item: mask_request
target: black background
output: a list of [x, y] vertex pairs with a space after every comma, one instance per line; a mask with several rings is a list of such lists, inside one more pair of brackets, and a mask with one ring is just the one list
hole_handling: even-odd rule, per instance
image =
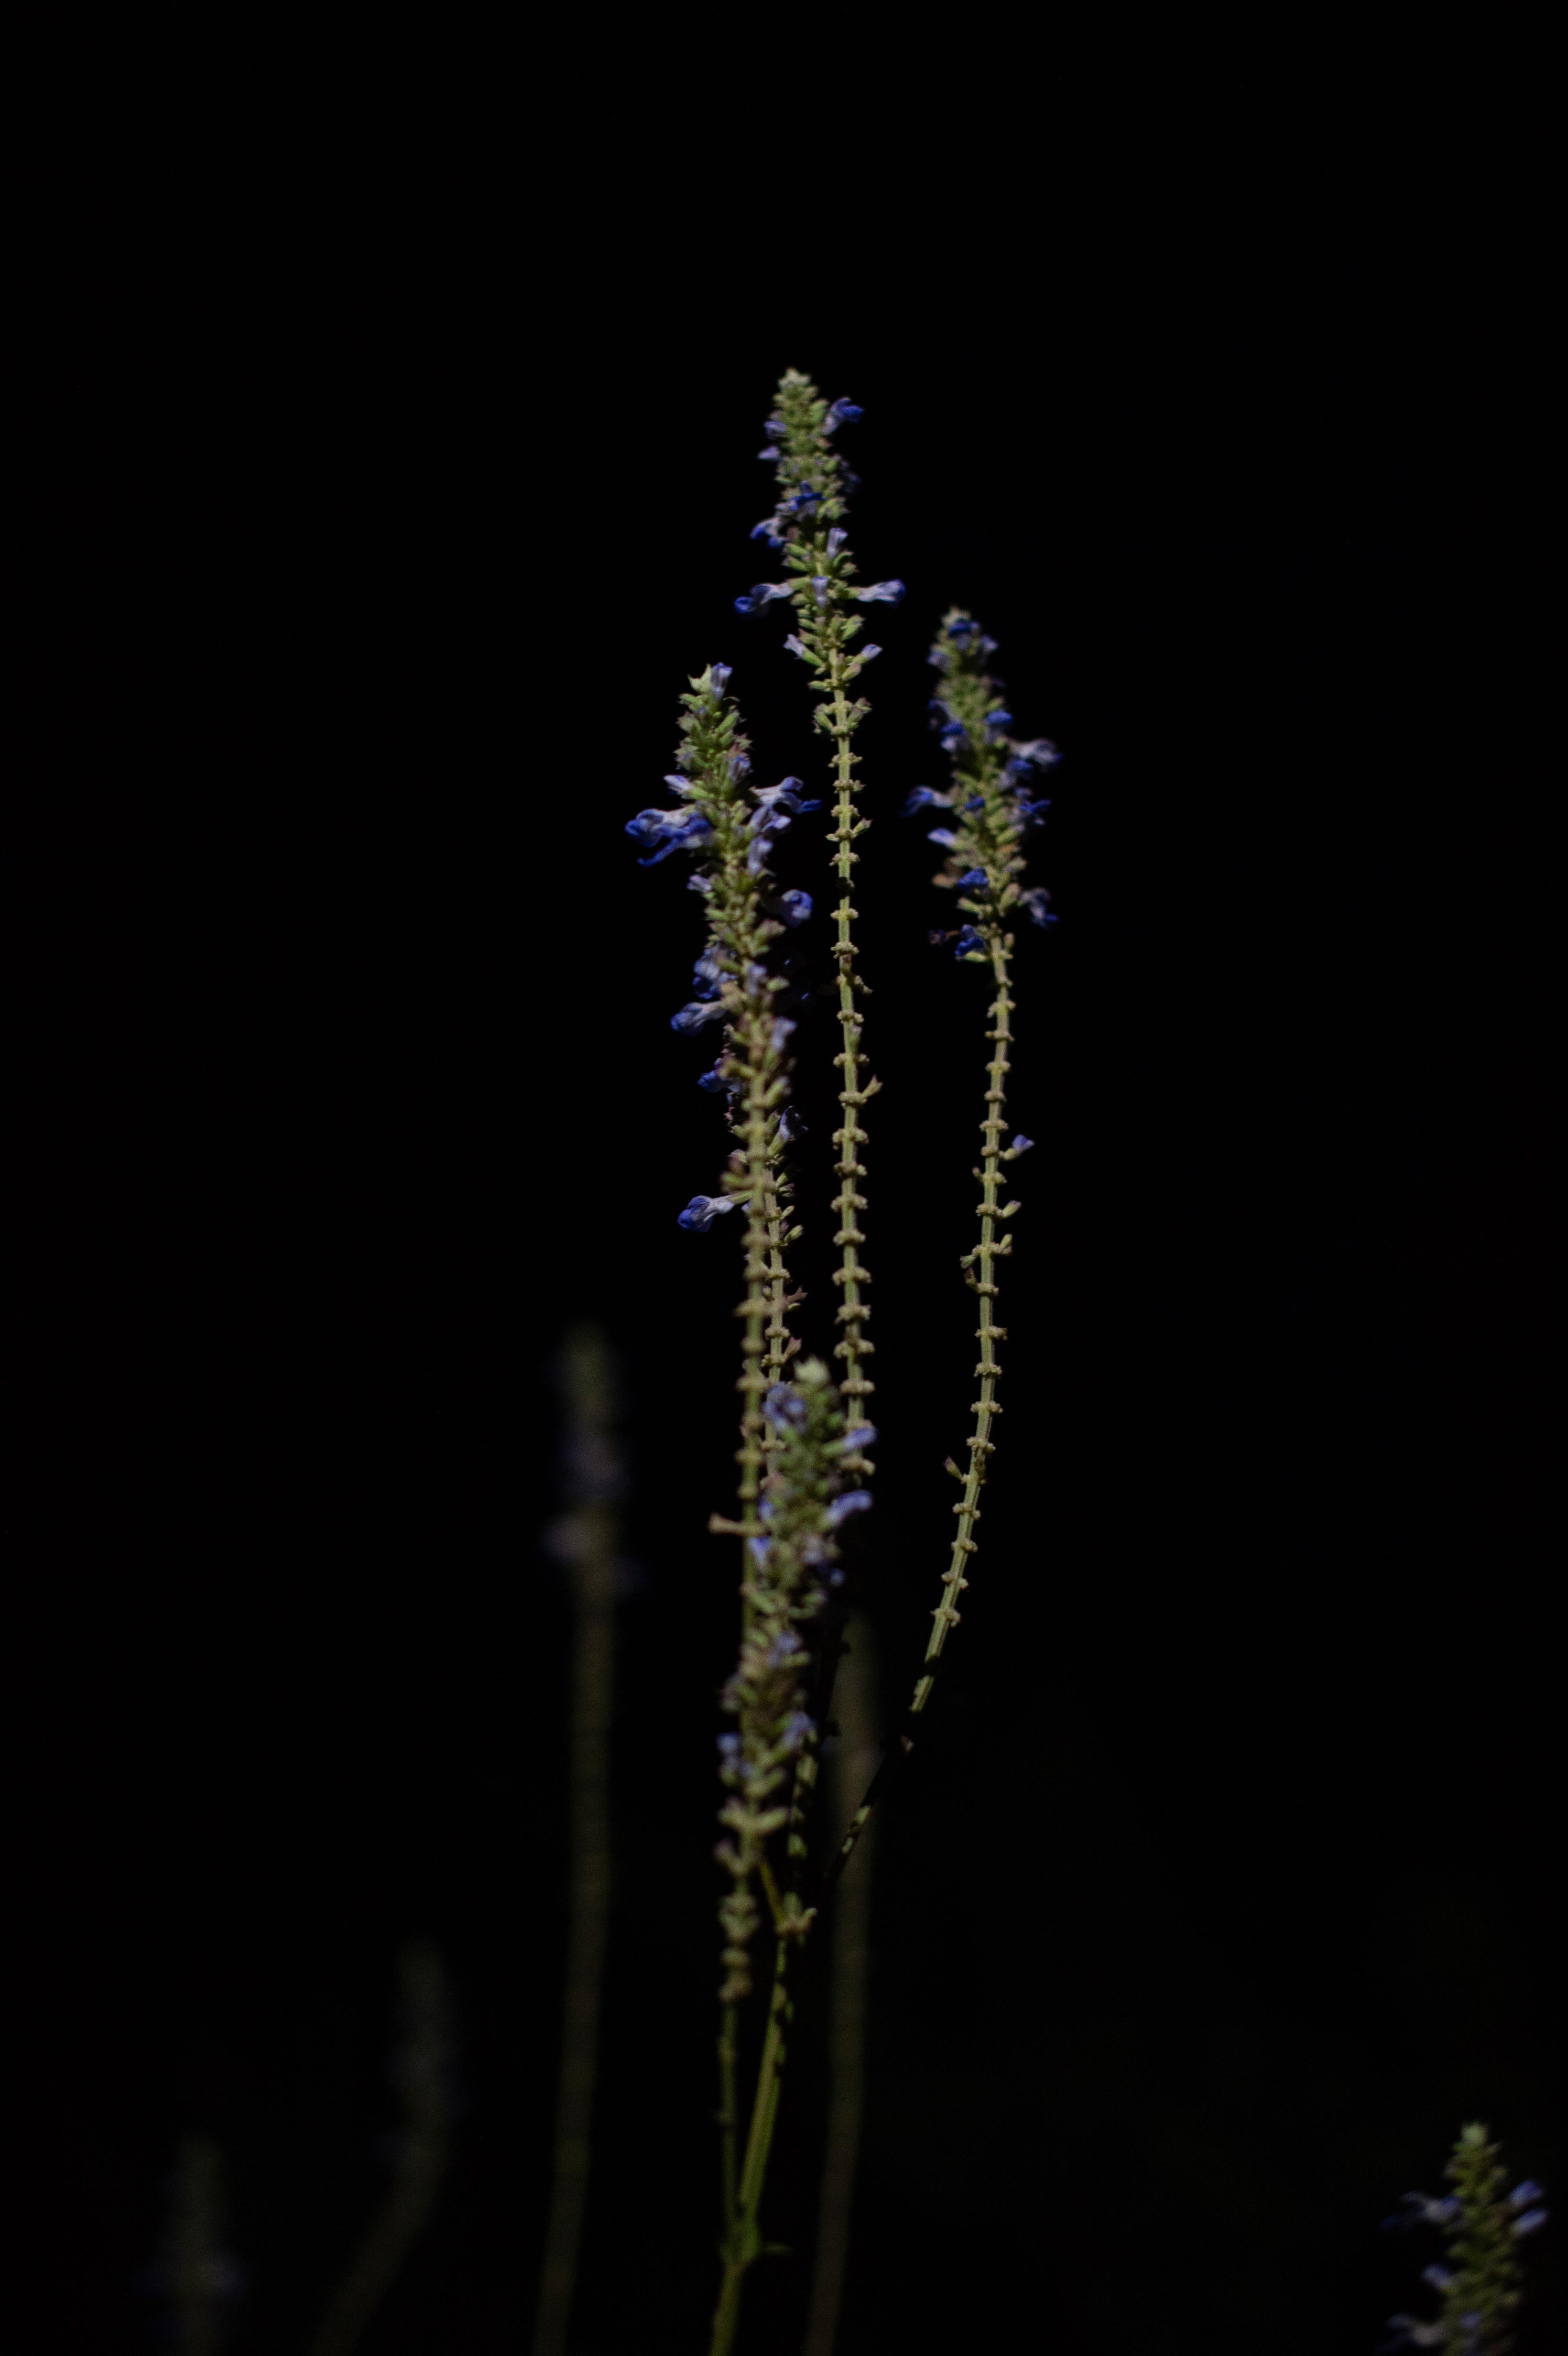
[[[475, 2352], [525, 2345], [543, 2223], [563, 1930], [566, 1644], [561, 1575], [539, 1547], [559, 1504], [552, 1352], [574, 1317], [602, 1320], [623, 1359], [639, 1578], [620, 1611], [617, 1885], [581, 2356], [699, 2346], [711, 2290], [712, 1694], [734, 1642], [729, 1551], [703, 1535], [728, 1493], [735, 1237], [674, 1226], [723, 1144], [698, 1052], [667, 1027], [700, 936], [683, 862], [645, 873], [624, 821], [662, 797], [688, 672], [733, 667], [763, 775], [822, 772], [776, 614], [744, 623], [760, 430], [779, 369], [807, 369], [864, 418], [852, 541], [866, 577], [897, 573], [906, 604], [878, 616], [858, 887], [873, 1106], [879, 1501], [852, 1551], [892, 1707], [906, 1690], [929, 1610], [965, 1427], [966, 1245], [982, 1028], [978, 979], [926, 947], [934, 854], [895, 814], [910, 785], [941, 780], [924, 712], [931, 626], [956, 599], [979, 613], [1023, 730], [1063, 748], [1036, 856], [1061, 925], [1023, 943], [1011, 1110], [1036, 1141], [1008, 1269], [1006, 1412], [983, 1552], [932, 1734], [880, 1836], [871, 2065], [843, 2352], [1040, 2344], [1082, 2355], [1366, 2348], [1432, 2253], [1379, 2237], [1467, 2117], [1487, 2118], [1520, 2172], [1563, 2184], [1550, 1731], [1559, 1707], [1544, 1587], [1547, 782], [1524, 712], [1542, 647], [1531, 508], [1538, 336], [1518, 240], [1435, 163], [1407, 199], [1369, 212], [1341, 188], [1255, 219], [1245, 174], [1173, 216], [1154, 165], [841, 177], [829, 142], [774, 184], [741, 160], [708, 193], [691, 146], [518, 201], [510, 166], [425, 150], [416, 106], [362, 180], [273, 160], [216, 238], [189, 187], [171, 185], [144, 237], [105, 239], [83, 298], [103, 304], [120, 403], [80, 397], [50, 577], [63, 656], [41, 770], [59, 854], [43, 875], [25, 994], [70, 1044], [45, 1054], [48, 1303], [31, 1387], [62, 1466], [49, 1486], [16, 1672], [36, 1731], [16, 1784], [37, 2269], [12, 2260], [38, 2348], [132, 2347], [154, 2322], [138, 2278], [179, 2134], [221, 2140], [234, 2246], [251, 2276], [232, 2346], [300, 2347], [381, 2182], [393, 1954], [410, 1933], [436, 1938], [458, 1992], [466, 2115], [437, 2222], [368, 2348]], [[772, 2229], [804, 2256], [755, 2277], [749, 2345], [799, 2345], [819, 2092], [803, 2068], [780, 2155]], [[823, 1011], [802, 1023], [808, 1334], [829, 1290], [821, 1186], [832, 1050]], [[1562, 2329], [1554, 2228], [1522, 2347]], [[784, 878], [822, 893], [821, 820], [786, 839]]]

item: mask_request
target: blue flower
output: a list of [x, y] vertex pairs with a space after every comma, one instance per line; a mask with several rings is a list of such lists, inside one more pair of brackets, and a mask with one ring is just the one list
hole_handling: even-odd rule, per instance
[[986, 869], [975, 866], [958, 878], [959, 888], [988, 889], [988, 878]]
[[770, 1558], [773, 1541], [765, 1535], [751, 1537], [748, 1544], [753, 1561], [759, 1569], [765, 1568]]
[[951, 807], [951, 798], [948, 794], [935, 791], [924, 786], [918, 786], [912, 788], [900, 813], [905, 817], [916, 814], [920, 809], [930, 807]]
[[846, 1452], [857, 1452], [875, 1443], [879, 1436], [877, 1428], [868, 1423], [859, 1425], [846, 1431], [843, 1436], [842, 1446]]
[[847, 398], [841, 397], [831, 404], [824, 423], [824, 430], [830, 433], [841, 423], [858, 422], [864, 414], [863, 409]]
[[928, 830], [927, 839], [946, 850], [951, 850], [955, 846], [957, 838], [950, 829], [943, 828]]
[[735, 1198], [698, 1195], [689, 1202], [685, 1210], [677, 1215], [677, 1225], [689, 1231], [705, 1231], [709, 1228], [716, 1215], [728, 1214], [738, 1206]]
[[1436, 2263], [1424, 2269], [1420, 2278], [1437, 2290], [1445, 2290], [1454, 2278], [1453, 2271]]
[[775, 441], [782, 437], [785, 430], [785, 422], [781, 417], [771, 417], [765, 422], [763, 430], [765, 434]]
[[1407, 2315], [1401, 2314], [1387, 2319], [1389, 2328], [1396, 2332], [1397, 2338], [1382, 2344], [1383, 2351], [1389, 2351], [1412, 2346], [1427, 2347], [1442, 2347], [1446, 2338], [1445, 2327], [1441, 2324], [1422, 2324]]
[[827, 552], [830, 559], [837, 557], [846, 544], [848, 534], [842, 527], [834, 527], [829, 530], [827, 541]]
[[733, 602], [736, 611], [745, 614], [759, 610], [774, 600], [790, 597], [793, 584], [760, 583], [753, 585], [749, 593], [736, 597]]
[[717, 1747], [722, 1758], [727, 1762], [733, 1762], [739, 1758], [742, 1746], [741, 1734], [727, 1731], [717, 1736]]
[[872, 643], [865, 646], [859, 650], [859, 660], [862, 664], [871, 661], [879, 656], [881, 650], [880, 645]]
[[753, 877], [760, 877], [763, 873], [769, 853], [773, 847], [773, 837], [788, 827], [790, 820], [787, 816], [774, 815], [758, 827], [747, 852], [746, 866], [748, 873]]
[[807, 659], [807, 650], [798, 636], [793, 633], [785, 637], [784, 644], [786, 649], [803, 659]]
[[779, 903], [780, 912], [788, 926], [797, 926], [809, 919], [813, 911], [812, 895], [802, 890], [791, 890], [783, 894]]
[[837, 1528], [845, 1519], [857, 1513], [869, 1509], [873, 1504], [872, 1494], [865, 1490], [855, 1490], [847, 1493], [836, 1499], [828, 1507], [825, 1518], [829, 1528]]
[[1544, 2200], [1544, 2189], [1532, 2179], [1525, 2179], [1516, 2186], [1508, 2196], [1509, 2205], [1516, 2209], [1522, 2209]]
[[737, 1077], [724, 1076], [722, 1069], [723, 1059], [720, 1058], [711, 1068], [699, 1076], [698, 1085], [706, 1091], [715, 1093], [739, 1093], [742, 1084]]
[[802, 483], [790, 498], [784, 502], [784, 511], [798, 514], [808, 511], [814, 506], [821, 503], [824, 495], [808, 483]]
[[797, 1026], [795, 1022], [786, 1017], [779, 1017], [774, 1021], [770, 1036], [771, 1050], [775, 1055], [783, 1053], [788, 1039]]
[[964, 809], [967, 813], [983, 809], [985, 806], [985, 798], [983, 795], [976, 794], [965, 802]]
[[721, 700], [725, 693], [729, 680], [732, 673], [732, 667], [722, 663], [710, 665], [709, 672], [709, 691], [714, 697]]
[[819, 610], [827, 610], [831, 584], [828, 576], [812, 576], [810, 584]]
[[1050, 895], [1042, 887], [1019, 894], [1019, 905], [1029, 910], [1032, 923], [1043, 926], [1056, 923], [1057, 919], [1048, 909]]
[[688, 878], [687, 888], [706, 897], [710, 895], [713, 888], [711, 880], [699, 873], [695, 873]]
[[688, 798], [699, 789], [687, 777], [679, 775], [667, 774], [662, 781], [682, 798]]
[[796, 777], [780, 777], [776, 785], [752, 785], [750, 797], [756, 802], [756, 813], [751, 816], [751, 828], [753, 831], [777, 810], [801, 810], [801, 781]]
[[724, 1010], [721, 1002], [693, 1001], [681, 1009], [670, 1018], [670, 1027], [686, 1035], [692, 1035], [708, 1022], [722, 1016]]
[[804, 1429], [808, 1418], [807, 1403], [791, 1385], [774, 1384], [765, 1397], [763, 1402], [763, 1413], [768, 1421], [780, 1430], [786, 1428]]
[[1026, 830], [1041, 823], [1045, 813], [1051, 806], [1049, 800], [1035, 801], [1025, 792], [1019, 790], [1015, 792], [1015, 809], [1019, 821]]
[[901, 601], [905, 594], [905, 585], [901, 580], [891, 579], [864, 587], [854, 594], [859, 603], [882, 603], [896, 605]]
[[781, 1735], [781, 1740], [784, 1748], [791, 1751], [797, 1751], [815, 1730], [815, 1721], [805, 1712], [795, 1711], [786, 1720]]
[[790, 776], [773, 787], [752, 787], [752, 798], [758, 806], [747, 822], [753, 838], [747, 858], [747, 871], [753, 875], [760, 875], [771, 844], [771, 837], [788, 827], [791, 814], [807, 814], [822, 807], [819, 799], [800, 798], [801, 780]]
[[661, 845], [650, 857], [639, 860], [638, 864], [645, 867], [659, 863], [677, 850], [694, 849], [710, 838], [712, 830], [709, 821], [700, 811], [693, 809], [668, 811], [651, 809], [642, 811], [625, 826], [624, 831], [645, 843]]
[[986, 716], [986, 726], [988, 733], [994, 737], [1012, 723], [1013, 715], [1003, 708], [988, 712]]
[[1013, 1156], [1019, 1156], [1033, 1149], [1035, 1141], [1022, 1133], [1019, 1133], [1014, 1136], [1008, 1150]]
[[805, 1132], [805, 1126], [797, 1110], [787, 1105], [781, 1109], [778, 1117], [777, 1134], [780, 1140], [785, 1142], [791, 1142]]
[[698, 960], [694, 968], [693, 986], [699, 999], [709, 1001], [718, 997], [726, 978], [726, 970], [710, 949]]
[[968, 730], [962, 721], [955, 719], [943, 727], [940, 733], [940, 741], [951, 750], [966, 744], [968, 740]]
[[1405, 2230], [1424, 2222], [1445, 2228], [1461, 2220], [1464, 2214], [1462, 2204], [1451, 2196], [1435, 2200], [1418, 2192], [1411, 2192], [1402, 2196], [1406, 2207], [1383, 2221], [1385, 2230]]
[[750, 822], [753, 830], [765, 817], [770, 817], [779, 808], [799, 815], [821, 807], [820, 800], [802, 800], [801, 796], [802, 779], [787, 775], [774, 786], [751, 788], [752, 799], [758, 806], [758, 812]]
[[758, 522], [752, 530], [750, 536], [753, 541], [764, 537], [772, 547], [782, 548], [785, 544], [778, 528], [779, 517], [775, 514]]
[[679, 827], [689, 815], [683, 811], [668, 811], [648, 808], [625, 823], [624, 831], [645, 843], [660, 842], [674, 829]]
[[1057, 747], [1048, 740], [1040, 739], [1022, 744], [1015, 744], [1012, 748], [1013, 759], [1041, 767], [1050, 766], [1060, 761], [1061, 756]]
[[985, 947], [984, 936], [972, 926], [965, 926], [959, 933], [955, 951], [955, 957], [964, 958], [971, 952], [983, 950]]
[[1549, 2212], [1544, 2207], [1535, 2207], [1528, 2210], [1514, 2222], [1512, 2231], [1515, 2236], [1522, 2238], [1537, 2230], [1548, 2221]]

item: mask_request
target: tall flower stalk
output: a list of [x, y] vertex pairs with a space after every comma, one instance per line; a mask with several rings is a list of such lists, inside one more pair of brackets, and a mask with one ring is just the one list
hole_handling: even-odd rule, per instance
[[1442, 2349], [1451, 2356], [1509, 2356], [1514, 2345], [1513, 2324], [1520, 2301], [1520, 2244], [1548, 2221], [1541, 2186], [1527, 2179], [1504, 2195], [1507, 2176], [1500, 2152], [1483, 2124], [1472, 2123], [1463, 2127], [1445, 2171], [1455, 2190], [1438, 2200], [1421, 2192], [1406, 2193], [1401, 2210], [1384, 2222], [1390, 2229], [1403, 2230], [1427, 2223], [1440, 2228], [1447, 2243], [1445, 2262], [1426, 2265], [1422, 2279], [1442, 2295], [1442, 2313], [1428, 2322], [1403, 2313], [1388, 2319], [1394, 2337], [1383, 2344], [1386, 2351], [1417, 2348]]
[[1005, 1147], [1007, 1083], [1016, 1001], [1010, 992], [1019, 915], [1044, 927], [1053, 922], [1043, 888], [1025, 888], [1026, 839], [1049, 807], [1031, 791], [1038, 776], [1061, 757], [1048, 740], [1015, 741], [1001, 686], [985, 667], [997, 647], [973, 617], [956, 607], [944, 616], [929, 659], [940, 676], [932, 716], [952, 762], [952, 784], [943, 791], [917, 786], [905, 805], [905, 816], [933, 809], [952, 814], [929, 835], [945, 854], [936, 887], [955, 894], [963, 926], [930, 935], [933, 944], [951, 947], [960, 962], [987, 969], [992, 982], [981, 1162], [973, 1173], [980, 1187], [976, 1243], [960, 1259], [965, 1281], [977, 1299], [978, 1387], [964, 1467], [946, 1460], [964, 1494], [954, 1508], [957, 1523], [920, 1675], [902, 1729], [828, 1866], [829, 1884], [843, 1871], [892, 1767], [910, 1751], [935, 1682], [950, 1632], [960, 1622], [958, 1598], [968, 1585], [997, 1419], [1003, 1411], [996, 1393], [1002, 1371], [997, 1346], [1008, 1337], [997, 1319], [999, 1262], [1012, 1252], [1010, 1222], [1021, 1206], [1017, 1199], [1000, 1202], [1003, 1164], [1015, 1162], [1033, 1143], [1019, 1133]]
[[853, 844], [870, 824], [858, 814], [859, 764], [852, 739], [870, 706], [850, 689], [880, 648], [853, 643], [864, 626], [855, 605], [901, 601], [902, 583], [891, 579], [859, 590], [843, 520], [848, 493], [856, 484], [833, 445], [836, 430], [863, 414], [849, 400], [826, 401], [808, 377], [790, 369], [781, 380], [762, 456], [774, 466], [778, 496], [773, 511], [752, 534], [782, 553], [788, 581], [759, 584], [735, 601], [738, 611], [750, 614], [777, 600], [793, 605], [795, 625], [785, 646], [807, 666], [816, 700], [815, 722], [831, 741], [835, 804], [831, 841], [839, 886], [833, 948], [837, 971], [841, 1126], [836, 1130], [838, 1226], [834, 1239], [840, 1255], [834, 1280], [842, 1295], [836, 1315], [843, 1329], [834, 1355], [844, 1362], [843, 1395], [859, 1403], [875, 1389], [862, 1362], [875, 1351], [865, 1332], [871, 1312], [864, 1295], [871, 1277], [859, 1252], [866, 1239], [859, 1216], [867, 1207], [861, 1151], [869, 1140], [859, 1116], [880, 1087], [861, 1049], [863, 1020], [858, 1001], [868, 990], [857, 971], [851, 881], [859, 858]]
[[[776, 940], [812, 914], [807, 894], [779, 891], [767, 867], [772, 844], [795, 816], [814, 808], [793, 777], [767, 788], [750, 784], [750, 751], [728, 692], [729, 668], [715, 664], [692, 681], [683, 706], [677, 770], [667, 778], [681, 807], [642, 811], [627, 829], [648, 847], [648, 866], [683, 849], [696, 858], [691, 883], [706, 903], [707, 938], [694, 975], [697, 995], [671, 1019], [688, 1035], [722, 1022], [723, 1047], [702, 1083], [728, 1098], [734, 1146], [719, 1194], [694, 1196], [678, 1219], [691, 1232], [738, 1208], [745, 1212], [738, 1515], [711, 1517], [709, 1527], [741, 1541], [740, 1657], [721, 1700], [738, 1726], [720, 1738], [723, 1839], [716, 1854], [728, 1879], [719, 1913], [723, 1943], [719, 2044], [722, 2279], [713, 2333], [716, 2352], [731, 2346], [745, 2275], [763, 2249], [757, 2215], [774, 2129], [788, 2013], [787, 1955], [811, 1923], [776, 1838], [791, 1823], [790, 1786], [816, 1731], [805, 1707], [809, 1630], [825, 1603], [837, 1550], [832, 1532], [869, 1496], [848, 1486], [869, 1428], [846, 1430], [840, 1397], [821, 1360], [802, 1364], [793, 1383], [781, 1379], [799, 1346], [787, 1323], [799, 1297], [790, 1292], [784, 1250], [799, 1231], [786, 1228], [790, 1019], [774, 1003], [786, 983], [766, 962]], [[774, 1976], [743, 2144], [740, 2089], [741, 2007], [753, 1989], [752, 1948], [766, 1907], [775, 1936]]]

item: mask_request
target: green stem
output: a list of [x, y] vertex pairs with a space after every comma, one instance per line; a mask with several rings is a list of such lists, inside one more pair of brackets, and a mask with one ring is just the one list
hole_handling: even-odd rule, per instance
[[721, 2008], [719, 2052], [720, 2094], [720, 2231], [727, 2235], [735, 2205], [737, 2169], [737, 2058], [738, 2007], [731, 2002]]

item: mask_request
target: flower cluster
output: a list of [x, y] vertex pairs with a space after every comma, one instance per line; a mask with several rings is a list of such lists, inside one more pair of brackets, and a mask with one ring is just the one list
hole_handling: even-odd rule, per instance
[[[724, 1049], [699, 1084], [731, 1098], [737, 1133], [744, 1127], [744, 1108], [735, 1104], [751, 1078], [762, 1088], [772, 1163], [788, 1133], [780, 1130], [787, 1089], [787, 1043], [795, 1025], [773, 1006], [785, 982], [763, 963], [770, 943], [810, 916], [811, 896], [803, 891], [777, 892], [767, 864], [774, 843], [794, 818], [821, 806], [803, 797], [799, 780], [790, 776], [768, 787], [752, 785], [749, 746], [729, 691], [730, 667], [715, 663], [692, 681], [684, 697], [676, 771], [664, 781], [680, 799], [678, 808], [641, 810], [624, 830], [652, 850], [638, 864], [652, 866], [680, 849], [695, 855], [691, 885], [704, 899], [708, 935], [693, 972], [693, 997], [671, 1017], [671, 1027], [684, 1035], [699, 1035], [710, 1023], [726, 1024]], [[745, 1155], [737, 1155], [722, 1194], [695, 1196], [678, 1217], [682, 1227], [700, 1232], [748, 1197]]]
[[876, 1434], [867, 1424], [847, 1430], [841, 1400], [824, 1362], [812, 1358], [799, 1365], [791, 1382], [773, 1385], [763, 1408], [775, 1442], [759, 1512], [763, 1530], [748, 1541], [749, 1569], [742, 1592], [744, 1621], [738, 1663], [720, 1697], [738, 1728], [719, 1737], [720, 1780], [729, 1794], [720, 1819], [729, 1836], [716, 1852], [731, 1880], [720, 1912], [724, 1935], [722, 2003], [739, 2002], [751, 1989], [750, 1943], [761, 1920], [752, 1883], [763, 1881], [780, 1935], [805, 1933], [813, 1915], [793, 1893], [782, 1898], [767, 1861], [766, 1844], [790, 1820], [785, 1788], [816, 1742], [816, 1730], [805, 1707], [810, 1655], [803, 1633], [823, 1610], [829, 1589], [839, 1584], [835, 1533], [848, 1517], [870, 1506], [869, 1492], [851, 1484]]
[[1025, 837], [1041, 821], [1050, 803], [1034, 797], [1039, 776], [1061, 757], [1048, 740], [1017, 741], [1008, 734], [1013, 721], [997, 681], [984, 668], [997, 645], [971, 616], [955, 608], [944, 617], [929, 659], [941, 675], [941, 691], [932, 701], [933, 723], [952, 760], [953, 784], [944, 791], [916, 786], [903, 807], [906, 817], [925, 810], [950, 810], [952, 820], [931, 828], [930, 839], [944, 851], [944, 869], [934, 880], [940, 888], [960, 891], [959, 909], [972, 920], [956, 931], [933, 933], [933, 943], [952, 945], [965, 961], [990, 962], [1008, 917], [1020, 908], [1040, 926], [1053, 923], [1046, 891], [1023, 888]]
[[1548, 2222], [1541, 2186], [1527, 2179], [1505, 2195], [1506, 2170], [1484, 2125], [1465, 2126], [1445, 2170], [1456, 2191], [1438, 2199], [1416, 2191], [1405, 2195], [1401, 2210], [1384, 2222], [1390, 2229], [1402, 2230], [1426, 2222], [1440, 2228], [1448, 2242], [1447, 2262], [1426, 2266], [1422, 2278], [1444, 2297], [1442, 2316], [1424, 2322], [1403, 2313], [1388, 2319], [1394, 2337], [1383, 2345], [1389, 2351], [1413, 2347], [1444, 2349], [1452, 2356], [1505, 2356], [1512, 2344], [1512, 2319], [1520, 2304], [1519, 2244]]
[[[753, 527], [752, 536], [783, 553], [791, 579], [756, 584], [734, 600], [736, 610], [747, 616], [782, 600], [795, 607], [795, 631], [784, 643], [814, 669], [823, 689], [838, 669], [832, 658], [846, 649], [863, 624], [847, 610], [853, 605], [898, 604], [904, 594], [904, 584], [895, 579], [855, 588], [856, 572], [842, 521], [848, 491], [859, 486], [833, 444], [837, 426], [859, 420], [863, 411], [848, 400], [825, 401], [808, 379], [791, 369], [781, 381], [777, 407], [764, 427], [768, 444], [759, 455], [775, 466], [776, 498], [773, 512]], [[868, 645], [853, 655], [843, 674], [849, 677], [880, 651]]]

